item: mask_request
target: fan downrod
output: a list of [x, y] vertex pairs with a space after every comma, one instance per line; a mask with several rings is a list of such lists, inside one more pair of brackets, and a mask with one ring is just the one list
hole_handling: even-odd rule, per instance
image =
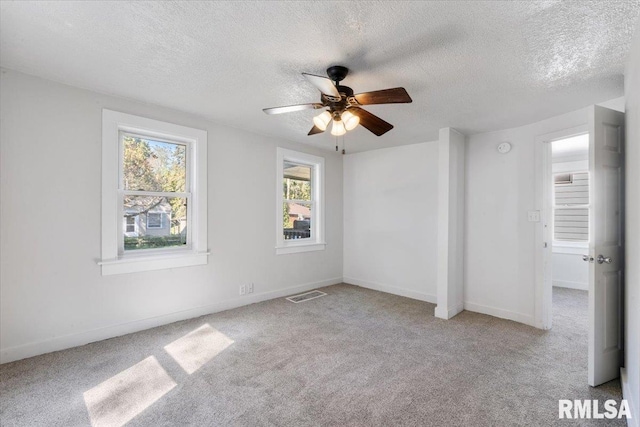
[[332, 81], [336, 82], [336, 84], [344, 79], [347, 75], [349, 71], [349, 69], [343, 66], [335, 65], [337, 66], [332, 66], [327, 69], [327, 74]]

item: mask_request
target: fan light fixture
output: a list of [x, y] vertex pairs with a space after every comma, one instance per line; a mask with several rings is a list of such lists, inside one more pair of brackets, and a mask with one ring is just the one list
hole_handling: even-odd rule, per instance
[[360, 121], [360, 118], [349, 111], [347, 110], [342, 113], [341, 118], [347, 131], [353, 130], [356, 126], [357, 127]]
[[335, 136], [340, 136], [346, 134], [346, 130], [344, 122], [341, 120], [333, 120], [333, 126], [332, 124], [331, 134]]
[[331, 134], [335, 136], [339, 136], [344, 135], [348, 131], [355, 129], [358, 125], [360, 121], [360, 118], [349, 111], [344, 111], [340, 116], [336, 115], [334, 119], [328, 110], [315, 117], [313, 119], [314, 125], [321, 131], [325, 131], [331, 122], [333, 122]]
[[330, 113], [328, 112], [330, 111], [326, 111], [321, 114], [313, 118], [313, 122], [315, 126], [319, 128], [320, 130], [325, 131], [330, 122], [332, 118]]
[[306, 80], [318, 89], [321, 93], [319, 102], [315, 102], [262, 109], [268, 115], [287, 113], [305, 110], [326, 110], [313, 118], [313, 126], [307, 135], [316, 135], [325, 132], [331, 123], [331, 134], [335, 136], [341, 136], [360, 125], [377, 136], [381, 136], [392, 130], [394, 126], [364, 109], [363, 106], [385, 104], [411, 103], [412, 99], [404, 88], [399, 87], [360, 93], [354, 93], [353, 89], [341, 84], [349, 72], [348, 68], [335, 64], [327, 69], [327, 77], [306, 73], [302, 73]]

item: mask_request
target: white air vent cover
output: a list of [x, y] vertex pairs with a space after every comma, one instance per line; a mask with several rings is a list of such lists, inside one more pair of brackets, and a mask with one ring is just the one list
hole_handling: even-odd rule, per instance
[[294, 303], [298, 303], [321, 297], [327, 295], [326, 293], [320, 291], [314, 290], [305, 293], [288, 297], [286, 299]]
[[559, 185], [568, 184], [572, 184], [573, 182], [573, 175], [570, 173], [566, 173], [562, 174], [556, 174], [554, 177], [554, 184]]

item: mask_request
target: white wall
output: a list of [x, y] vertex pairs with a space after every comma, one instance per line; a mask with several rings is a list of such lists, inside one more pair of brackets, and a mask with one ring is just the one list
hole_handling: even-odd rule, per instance
[[432, 302], [436, 302], [436, 282], [438, 174], [438, 141], [345, 155], [344, 161], [344, 278], [345, 282]]
[[[70, 87], [3, 69], [0, 82], [1, 156], [1, 192], [0, 353], [5, 361], [68, 347], [214, 311], [291, 293], [303, 289], [340, 282], [342, 278], [342, 156], [332, 151], [320, 151], [216, 124], [188, 114]], [[96, 261], [100, 258], [101, 166], [101, 108], [110, 109], [207, 130], [209, 139], [208, 237], [211, 254], [208, 265], [150, 272], [102, 277]], [[276, 150], [278, 146], [312, 153], [326, 158], [326, 251], [275, 256], [275, 199]], [[254, 295], [239, 297], [239, 285], [255, 282]], [[253, 172], [234, 175], [237, 170]]]
[[552, 168], [553, 173], [570, 172], [586, 171], [589, 170], [589, 165], [588, 159], [582, 160], [572, 160], [568, 161], [556, 162], [556, 159], [554, 157]]
[[582, 253], [588, 253], [588, 248], [574, 248], [558, 246], [554, 244], [552, 258], [552, 276], [553, 286], [567, 288], [583, 290], [588, 290], [588, 271], [589, 273], [588, 264], [582, 260]]
[[464, 195], [465, 149], [466, 139], [463, 134], [451, 128], [442, 128], [439, 132], [439, 139], [438, 152], [439, 156], [438, 169], [438, 208], [437, 289], [437, 306], [434, 311], [435, 318], [450, 319], [464, 310]]
[[625, 365], [626, 371], [623, 377], [623, 394], [632, 407], [634, 420], [630, 425], [640, 426], [640, 246], [640, 21], [639, 23], [631, 53], [625, 72], [626, 118], [626, 232], [625, 271]]

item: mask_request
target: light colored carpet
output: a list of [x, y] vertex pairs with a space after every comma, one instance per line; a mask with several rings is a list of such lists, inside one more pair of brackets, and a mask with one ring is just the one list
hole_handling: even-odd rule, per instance
[[[298, 425], [366, 426], [385, 425], [577, 425], [574, 421], [558, 420], [558, 399], [621, 399], [618, 381], [594, 389], [587, 386], [587, 292], [554, 288], [554, 330], [542, 331], [520, 324], [466, 311], [446, 322], [431, 316], [435, 305], [348, 285], [337, 285], [321, 289], [329, 295], [296, 305], [281, 298], [0, 366], [1, 393], [0, 416], [2, 426], [75, 426], [124, 423], [134, 426], [205, 425], [265, 426]], [[594, 425], [625, 425], [623, 421], [593, 420]]]

